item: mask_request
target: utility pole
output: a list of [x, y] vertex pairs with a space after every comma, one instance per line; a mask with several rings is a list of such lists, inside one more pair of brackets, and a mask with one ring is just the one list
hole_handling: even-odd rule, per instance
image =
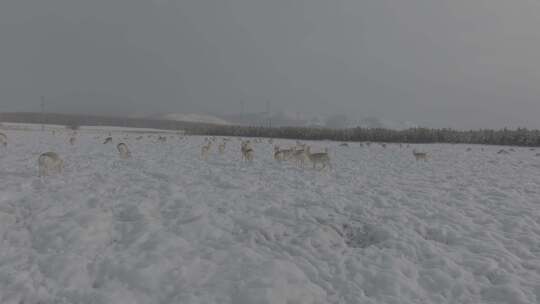
[[44, 131], [45, 115], [45, 97], [43, 96], [41, 96], [41, 126], [42, 124], [41, 130]]
[[240, 119], [243, 124], [244, 116], [244, 101], [240, 101], [240, 108], [241, 106], [240, 113]]
[[270, 106], [270, 102], [268, 99], [266, 102], [266, 114], [268, 121], [268, 127], [272, 128], [271, 127], [271, 119]]

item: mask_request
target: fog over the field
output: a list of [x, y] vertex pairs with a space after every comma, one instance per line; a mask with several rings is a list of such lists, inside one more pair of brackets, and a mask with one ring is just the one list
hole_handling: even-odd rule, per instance
[[452, 1], [402, 0], [204, 0], [0, 0], [0, 111], [39, 111], [39, 96], [47, 97], [47, 110], [89, 113], [148, 114], [171, 112], [194, 113], [234, 113], [240, 111], [240, 101], [244, 102], [246, 111], [264, 111], [266, 101], [270, 101], [272, 109], [306, 113], [345, 114], [358, 117], [371, 116], [400, 121], [411, 121], [427, 126], [468, 128], [518, 126], [540, 128], [540, 2], [531, 0], [456, 0]]

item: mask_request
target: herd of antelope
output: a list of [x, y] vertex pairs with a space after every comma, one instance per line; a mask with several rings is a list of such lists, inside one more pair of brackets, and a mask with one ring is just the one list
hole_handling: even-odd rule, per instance
[[[291, 161], [299, 167], [304, 169], [306, 162], [311, 163], [313, 169], [317, 169], [322, 170], [326, 168], [332, 168], [331, 159], [328, 148], [318, 152], [312, 153], [310, 146], [297, 140], [295, 145], [283, 148], [278, 145], [273, 145], [273, 139], [268, 139], [268, 144], [273, 146], [273, 159], [278, 162]], [[40, 155], [38, 159], [39, 176], [45, 176], [54, 173], [62, 173], [64, 165], [63, 160], [55, 152], [47, 152]], [[211, 137], [205, 139], [201, 149], [201, 159], [207, 160], [211, 151], [213, 145], [217, 143], [217, 150], [219, 154], [224, 154], [227, 146], [231, 139], [223, 137], [219, 143], [216, 137]], [[255, 151], [251, 140], [247, 140], [239, 138], [240, 146], [241, 160], [248, 162], [253, 162], [255, 155]], [[120, 159], [127, 159], [131, 158], [131, 153], [126, 143], [120, 142], [116, 146]], [[418, 150], [413, 149], [412, 153], [416, 161], [427, 161], [430, 157], [429, 153], [416, 151]], [[7, 147], [8, 143], [8, 138], [6, 134], [0, 132], [0, 146]], [[75, 145], [77, 141], [77, 133], [73, 131], [68, 140], [70, 145]], [[108, 144], [114, 142], [110, 132], [104, 140], [102, 144]], [[508, 154], [515, 151], [512, 147], [508, 150], [502, 149], [497, 152], [497, 154]], [[167, 136], [157, 136], [157, 143], [167, 143]], [[263, 143], [262, 139], [258, 138], [253, 140], [253, 143], [258, 144]], [[340, 143], [339, 147], [349, 147], [349, 143]], [[360, 143], [361, 147], [370, 145], [369, 141], [365, 143]], [[134, 138], [138, 141], [144, 138], [141, 135]], [[385, 149], [387, 144], [381, 143], [380, 146]], [[151, 134], [147, 136], [151, 139], [154, 138]], [[469, 147], [465, 151], [470, 151], [473, 149]], [[101, 137], [96, 135], [95, 140]], [[534, 156], [540, 156], [539, 152]], [[56, 135], [55, 130], [52, 135]], [[400, 143], [399, 147], [404, 147]], [[480, 149], [484, 152], [484, 147]], [[529, 150], [534, 151], [534, 147]], [[128, 138], [127, 134], [124, 139]]]

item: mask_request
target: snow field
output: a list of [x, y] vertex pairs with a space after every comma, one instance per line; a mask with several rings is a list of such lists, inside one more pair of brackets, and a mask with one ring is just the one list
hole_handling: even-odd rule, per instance
[[[106, 132], [97, 140], [94, 134], [80, 133], [74, 146], [67, 144], [68, 136], [30, 131], [6, 131], [9, 142], [8, 148], [0, 148], [0, 303], [255, 303], [259, 304], [336, 303], [538, 303], [540, 298], [540, 159], [529, 149], [519, 148], [507, 155], [496, 154], [502, 147], [473, 146], [469, 153], [464, 145], [380, 146], [361, 147], [354, 143], [344, 148], [333, 142], [312, 142], [313, 150], [329, 146], [333, 168], [328, 171], [300, 169], [289, 163], [277, 163], [272, 158], [273, 146], [265, 142], [253, 145], [256, 160], [251, 164], [240, 162], [240, 143], [235, 139], [229, 142], [224, 155], [219, 155], [215, 144], [207, 162], [199, 158], [204, 137], [169, 137], [166, 143], [156, 143], [154, 139], [116, 136], [113, 144], [102, 145]], [[37, 175], [37, 157], [45, 151], [55, 151], [65, 160], [63, 175], [40, 179]], [[133, 156], [128, 160], [120, 160], [115, 145], [121, 141], [127, 143]], [[432, 154], [428, 162], [414, 162], [412, 147]], [[280, 146], [293, 145], [292, 141], [276, 140]]]

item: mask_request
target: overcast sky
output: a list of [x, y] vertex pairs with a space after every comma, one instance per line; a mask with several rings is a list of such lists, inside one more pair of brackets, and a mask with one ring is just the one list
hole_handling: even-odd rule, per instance
[[469, 128], [517, 126], [540, 128], [540, 1], [531, 0], [161, 0], [0, 0], [0, 111], [39, 111], [39, 95], [47, 98], [47, 109], [99, 113], [150, 114], [164, 112], [238, 112], [242, 100], [247, 111], [263, 111], [267, 100], [271, 102], [272, 109], [306, 113], [347, 114], [352, 117], [373, 116], [396, 121], [411, 121], [427, 126]]

